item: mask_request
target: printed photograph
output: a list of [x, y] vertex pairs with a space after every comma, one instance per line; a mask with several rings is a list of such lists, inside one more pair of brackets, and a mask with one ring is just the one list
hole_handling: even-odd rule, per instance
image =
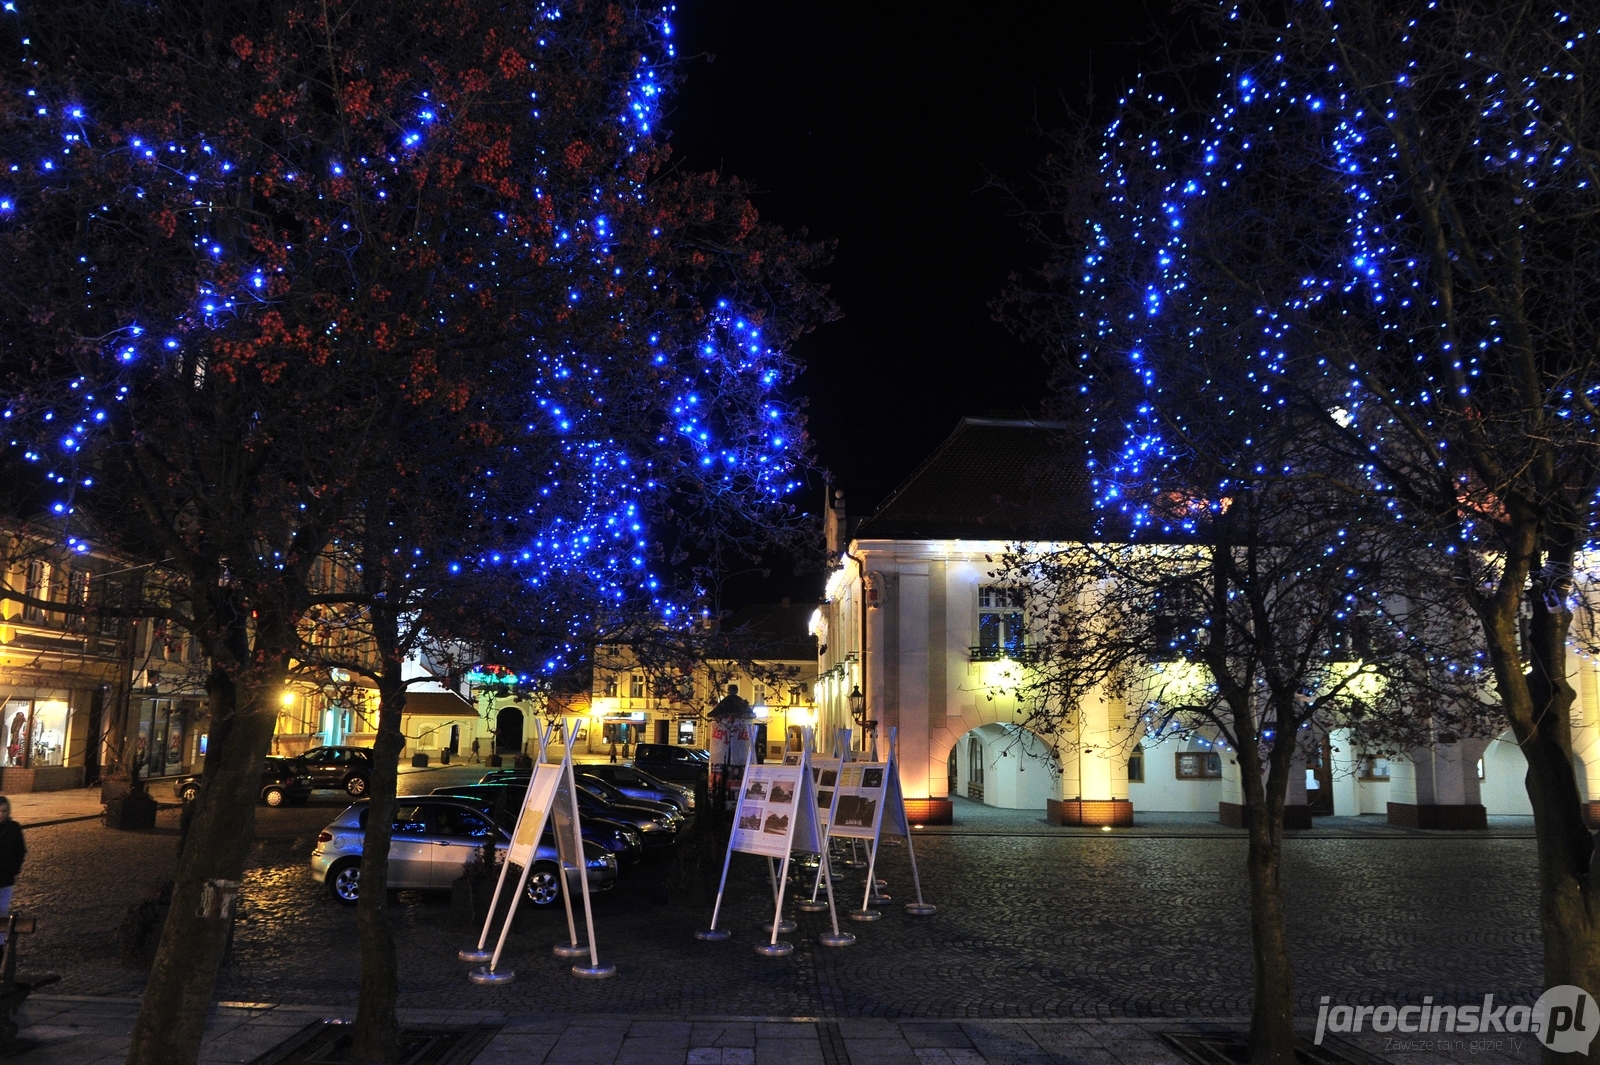
[[884, 771], [882, 767], [863, 769], [862, 787], [874, 790], [883, 787], [884, 777]]
[[820, 808], [826, 809], [831, 806], [833, 794], [833, 790], [822, 790], [817, 792], [816, 805]]
[[874, 822], [877, 802], [877, 798], [851, 794], [840, 797], [833, 822], [841, 826], [870, 827]]
[[761, 831], [763, 810], [761, 807], [755, 807], [741, 815], [737, 826], [740, 830]]
[[793, 801], [794, 793], [792, 785], [774, 781], [770, 791], [769, 802], [776, 804], [785, 804]]
[[819, 786], [825, 788], [831, 788], [835, 786], [837, 782], [838, 771], [834, 769], [822, 770], [820, 779]]
[[763, 833], [782, 835], [787, 833], [790, 819], [788, 814], [771, 813], [766, 816], [763, 829]]
[[765, 801], [767, 797], [766, 782], [761, 780], [756, 780], [751, 782], [745, 794], [746, 799], [759, 800]]

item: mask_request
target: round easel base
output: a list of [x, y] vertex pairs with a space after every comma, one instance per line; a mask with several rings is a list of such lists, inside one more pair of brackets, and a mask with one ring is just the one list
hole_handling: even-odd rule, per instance
[[904, 907], [904, 911], [909, 914], [915, 916], [926, 916], [931, 915], [937, 912], [938, 907], [933, 904], [922, 902], [907, 903]]
[[780, 941], [759, 944], [754, 947], [755, 952], [761, 955], [769, 957], [776, 957], [787, 956], [793, 952], [793, 944], [786, 941]]
[[614, 963], [594, 966], [573, 966], [571, 970], [576, 977], [587, 979], [603, 979], [615, 976], [617, 971]]
[[870, 922], [880, 920], [882, 915], [879, 911], [868, 909], [850, 911], [849, 916], [850, 920], [861, 922]]
[[515, 978], [515, 971], [508, 970], [490, 971], [486, 969], [479, 969], [471, 972], [468, 978], [474, 983], [480, 985], [495, 985], [513, 982]]
[[488, 962], [493, 957], [493, 952], [485, 949], [464, 949], [458, 952], [458, 957], [461, 961], [470, 962]]
[[877, 907], [886, 906], [892, 903], [892, 897], [885, 895], [874, 894], [868, 898], [868, 907]]
[[811, 913], [825, 912], [828, 908], [827, 903], [823, 901], [815, 901], [805, 900], [796, 904], [796, 909], [802, 912]]
[[853, 934], [828, 932], [819, 935], [818, 940], [821, 945], [829, 947], [843, 947], [851, 945], [857, 940]]
[[553, 955], [560, 958], [573, 958], [585, 956], [589, 953], [588, 947], [583, 945], [556, 943], [552, 948]]
[[695, 932], [695, 936], [698, 940], [718, 942], [728, 939], [732, 933], [725, 929], [710, 929]]
[[[780, 921], [777, 928], [778, 934], [782, 935], [794, 932], [798, 928], [794, 921], [785, 919]], [[769, 923], [761, 926], [761, 930], [770, 935], [773, 926]]]

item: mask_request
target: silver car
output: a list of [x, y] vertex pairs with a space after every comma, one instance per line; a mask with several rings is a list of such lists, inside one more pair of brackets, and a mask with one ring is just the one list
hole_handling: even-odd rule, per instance
[[[495, 825], [487, 812], [468, 802], [431, 795], [398, 798], [389, 857], [388, 887], [397, 890], [449, 890], [469, 862], [482, 858], [485, 845], [492, 842], [499, 858], [509, 845], [509, 834]], [[361, 858], [369, 803], [354, 803], [320, 833], [310, 860], [313, 880], [326, 885], [335, 900], [353, 905], [359, 896]], [[555, 905], [560, 899], [558, 853], [548, 828], [537, 848], [525, 889], [525, 901], [540, 908]], [[609, 890], [615, 883], [617, 868], [615, 857], [595, 844], [584, 841], [590, 892]], [[578, 890], [576, 869], [568, 870], [572, 890]]]

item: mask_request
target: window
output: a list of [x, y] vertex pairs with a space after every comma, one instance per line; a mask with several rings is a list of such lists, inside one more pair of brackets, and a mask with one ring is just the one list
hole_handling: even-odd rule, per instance
[[979, 593], [978, 642], [972, 656], [976, 661], [994, 661], [1003, 658], [1020, 658], [1023, 650], [1024, 633], [1023, 594], [1020, 590], [996, 586], [980, 586]]
[[618, 678], [614, 675], [610, 675], [605, 678], [603, 692], [605, 698], [617, 698], [619, 689]]
[[[33, 599], [45, 600], [49, 598], [48, 567], [44, 561], [35, 559], [27, 562], [25, 584], [25, 595]], [[29, 604], [24, 607], [23, 614], [25, 620], [34, 623], [43, 623], [46, 618], [46, 611], [37, 605]]]
[[427, 833], [427, 806], [420, 804], [401, 804], [396, 810], [392, 831], [395, 836], [421, 836]]
[[1193, 780], [1220, 779], [1222, 775], [1221, 758], [1216, 752], [1180, 752], [1175, 755], [1175, 775], [1178, 780]]
[[69, 627], [80, 631], [86, 627], [86, 613], [88, 605], [89, 587], [89, 572], [79, 569], [73, 569], [68, 574], [67, 603], [76, 611], [67, 616], [66, 622]]
[[1373, 781], [1388, 781], [1390, 777], [1390, 767], [1388, 759], [1372, 756], [1363, 756], [1360, 761], [1359, 779]]
[[629, 695], [629, 699], [644, 699], [646, 696], [645, 679], [643, 675], [636, 674], [630, 676]]
[[1172, 583], [1158, 591], [1148, 633], [1149, 659], [1156, 662], [1179, 661], [1193, 656], [1199, 645], [1204, 625], [1199, 589], [1187, 583]]
[[691, 720], [680, 720], [677, 724], [677, 741], [680, 746], [693, 746], [695, 742], [695, 722]]
[[754, 696], [753, 703], [756, 705], [765, 705], [767, 701], [766, 698], [766, 686], [763, 684], [754, 684]]
[[1130, 783], [1144, 783], [1144, 760], [1142, 750], [1136, 750], [1130, 754], [1127, 764], [1128, 779]]
[[473, 812], [460, 807], [450, 806], [439, 807], [440, 832], [445, 835], [457, 838], [472, 839], [488, 839], [496, 835], [495, 829], [487, 819]]
[[1480, 757], [1476, 763], [1476, 776], [1479, 781], [1483, 781], [1486, 779], [1485, 760]]

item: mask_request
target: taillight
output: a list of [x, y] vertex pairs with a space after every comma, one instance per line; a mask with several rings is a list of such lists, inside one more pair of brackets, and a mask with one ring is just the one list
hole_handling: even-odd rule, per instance
[[317, 838], [317, 842], [322, 843], [330, 842], [335, 838], [331, 832], [324, 830], [326, 831], [321, 832]]

